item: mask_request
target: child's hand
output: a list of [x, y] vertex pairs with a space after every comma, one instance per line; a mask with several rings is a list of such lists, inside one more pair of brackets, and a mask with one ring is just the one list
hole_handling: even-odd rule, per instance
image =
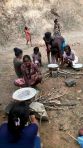
[[30, 119], [31, 123], [36, 123], [38, 126], [38, 122], [36, 118], [35, 119], [35, 115], [30, 115]]

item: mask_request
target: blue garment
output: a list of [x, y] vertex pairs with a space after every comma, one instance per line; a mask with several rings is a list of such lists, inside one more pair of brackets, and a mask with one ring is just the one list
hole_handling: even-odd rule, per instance
[[61, 51], [62, 55], [64, 52], [64, 48], [68, 45], [65, 39], [64, 41], [61, 45]]
[[1, 125], [0, 128], [0, 148], [7, 148], [5, 147], [10, 148], [34, 148], [35, 140], [36, 136], [37, 138], [36, 134], [37, 136], [38, 126], [34, 123], [33, 123], [27, 126], [26, 125], [22, 131], [20, 139], [15, 143], [11, 143], [12, 138], [13, 138], [11, 133], [10, 132], [8, 128], [8, 125], [9, 124], [5, 123]]
[[78, 138], [77, 136], [77, 140], [81, 148], [83, 148], [83, 136], [79, 136]]
[[35, 141], [34, 148], [41, 148], [41, 141], [39, 136], [36, 136]]

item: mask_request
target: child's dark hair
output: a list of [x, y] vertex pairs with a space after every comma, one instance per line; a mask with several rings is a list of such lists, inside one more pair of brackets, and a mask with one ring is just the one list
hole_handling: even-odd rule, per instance
[[51, 32], [46, 32], [45, 35], [45, 37], [48, 41], [51, 37]]
[[71, 49], [69, 45], [67, 45], [64, 47], [64, 51], [69, 50], [71, 53]]
[[27, 30], [28, 28], [26, 25], [24, 29]]
[[24, 52], [20, 49], [16, 47], [14, 49], [15, 56], [17, 57], [23, 53]]
[[39, 52], [39, 48], [37, 47], [34, 48], [34, 54], [35, 52], [38, 53]]
[[58, 21], [58, 19], [56, 19], [55, 18], [54, 23], [57, 23]]
[[25, 103], [21, 102], [19, 103], [15, 103], [12, 107], [9, 112], [8, 119], [8, 126], [9, 130], [12, 135], [13, 139], [12, 138], [11, 142], [17, 142], [19, 139], [21, 135], [21, 132], [24, 127], [29, 119], [29, 109], [26, 105]]
[[31, 60], [31, 59], [29, 55], [24, 55], [23, 58], [23, 62], [25, 62], [26, 57], [30, 62]]

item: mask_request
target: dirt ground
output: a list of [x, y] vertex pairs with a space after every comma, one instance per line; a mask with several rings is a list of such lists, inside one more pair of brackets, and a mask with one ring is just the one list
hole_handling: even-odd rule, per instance
[[[77, 148], [80, 146], [67, 134], [70, 133], [76, 137], [78, 133], [78, 130], [83, 127], [83, 112], [82, 114], [83, 106], [82, 108], [83, 104], [82, 98], [83, 94], [83, 75], [77, 75], [77, 73], [83, 73], [83, 70], [82, 70], [78, 72], [74, 70], [66, 69], [69, 71], [74, 73], [76, 74], [72, 76], [68, 76], [76, 79], [76, 86], [70, 88], [70, 87], [65, 86], [65, 77], [54, 77], [52, 78], [48, 77], [47, 79], [43, 79], [42, 83], [37, 86], [39, 90], [45, 94], [48, 94], [49, 91], [50, 93], [54, 87], [56, 93], [54, 95], [55, 100], [59, 101], [64, 105], [60, 106], [56, 105], [54, 110], [49, 110], [46, 108], [49, 117], [49, 121], [45, 122], [42, 121], [42, 123], [40, 127], [40, 133], [42, 142], [44, 146], [44, 148]], [[21, 39], [17, 39], [19, 40], [17, 41], [10, 46], [3, 50], [4, 51], [0, 50], [0, 123], [2, 123], [5, 119], [6, 121], [5, 110], [6, 106], [12, 101], [12, 93], [19, 88], [14, 85], [14, 81], [16, 77], [13, 67], [13, 56], [14, 58], [13, 48], [17, 46], [23, 49], [24, 54], [32, 54], [33, 47], [28, 46], [26, 45], [26, 41]], [[71, 33], [65, 33], [65, 35], [72, 48], [73, 49], [74, 49], [79, 58], [79, 62], [83, 63], [83, 36], [82, 32], [73, 32]], [[39, 47], [42, 54], [43, 67], [41, 68], [42, 72], [42, 74], [46, 73], [47, 69], [47, 61], [46, 57], [45, 46]], [[61, 97], [58, 98], [58, 97], [61, 93]], [[72, 104], [73, 101], [73, 106]]]

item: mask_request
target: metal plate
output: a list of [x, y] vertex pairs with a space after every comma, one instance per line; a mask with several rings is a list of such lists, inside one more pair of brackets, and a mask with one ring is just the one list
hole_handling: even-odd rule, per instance
[[79, 63], [75, 64], [73, 66], [74, 69], [81, 69], [83, 66], [83, 64]]
[[57, 64], [48, 64], [48, 68], [58, 68], [60, 66]]
[[14, 100], [23, 101], [29, 100], [34, 97], [37, 93], [37, 92], [34, 88], [26, 87], [27, 88], [22, 88], [17, 90], [13, 93], [12, 97]]

